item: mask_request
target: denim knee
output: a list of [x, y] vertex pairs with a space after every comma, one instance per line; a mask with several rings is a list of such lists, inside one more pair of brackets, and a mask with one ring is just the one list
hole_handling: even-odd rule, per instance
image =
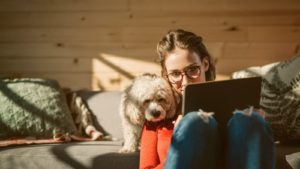
[[219, 139], [218, 126], [216, 121], [212, 115], [207, 114], [203, 116], [197, 112], [191, 112], [184, 116], [178, 125], [174, 130], [170, 147], [169, 149], [165, 167], [165, 169], [183, 169], [187, 168], [194, 169], [198, 169], [201, 165], [203, 169], [204, 168], [209, 168], [214, 169], [216, 165], [216, 161], [218, 156], [219, 143]]
[[243, 111], [235, 113], [228, 123], [228, 147], [227, 164], [228, 168], [237, 169], [241, 168], [250, 169], [271, 169], [275, 168], [275, 150], [272, 133], [267, 123], [259, 114], [255, 112], [245, 113]]
[[270, 128], [267, 123], [262, 116], [255, 112], [252, 112], [248, 114], [245, 114], [245, 113], [241, 111], [236, 111], [233, 116], [228, 123], [228, 125], [229, 129], [233, 129], [237, 131], [237, 130], [241, 132], [242, 133], [248, 133], [248, 134], [254, 131], [259, 133], [264, 132], [268, 136], [270, 140], [273, 140], [273, 136]]
[[201, 130], [215, 130], [217, 127], [217, 122], [213, 116], [208, 117], [208, 120], [201, 118], [201, 115], [200, 117], [199, 112], [190, 112], [182, 118], [182, 119], [176, 128], [174, 132], [178, 134], [179, 133], [184, 133], [188, 135], [193, 135], [196, 133], [203, 132], [205, 132]]
[[194, 140], [198, 137], [202, 137], [200, 138], [203, 139], [203, 136], [210, 135], [212, 134], [217, 135], [218, 130], [218, 126], [217, 122], [213, 116], [209, 115], [205, 118], [201, 117], [198, 112], [190, 112], [184, 116], [178, 125], [175, 129], [173, 135], [176, 139], [176, 141], [179, 141], [189, 139], [189, 138]]

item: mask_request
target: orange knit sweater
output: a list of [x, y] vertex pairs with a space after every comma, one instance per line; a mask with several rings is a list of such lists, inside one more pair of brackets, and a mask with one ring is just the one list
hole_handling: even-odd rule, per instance
[[160, 122], [156, 123], [148, 122], [145, 123], [143, 128], [141, 142], [140, 163], [140, 169], [162, 169], [164, 165], [169, 147], [170, 145], [172, 133], [173, 133], [174, 125], [171, 120], [167, 120]]

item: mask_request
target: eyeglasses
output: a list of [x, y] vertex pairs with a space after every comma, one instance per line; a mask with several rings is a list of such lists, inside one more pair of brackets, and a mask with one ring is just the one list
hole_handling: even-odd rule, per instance
[[177, 83], [182, 81], [184, 75], [185, 75], [190, 79], [195, 79], [199, 77], [200, 77], [201, 73], [201, 66], [197, 65], [195, 66], [191, 66], [187, 67], [182, 71], [174, 71], [168, 74], [167, 75], [168, 78], [171, 83]]

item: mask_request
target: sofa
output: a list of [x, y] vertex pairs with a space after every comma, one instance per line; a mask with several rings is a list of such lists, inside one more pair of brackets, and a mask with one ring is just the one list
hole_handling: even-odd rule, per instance
[[[83, 101], [93, 115], [93, 122], [95, 127], [106, 135], [110, 136], [111, 140], [85, 141], [76, 141], [72, 140], [55, 143], [47, 143], [37, 144], [33, 143], [27, 144], [9, 144], [0, 146], [0, 169], [41, 169], [45, 168], [70, 169], [132, 169], [139, 168], [139, 153], [121, 154], [117, 152], [121, 147], [123, 142], [121, 120], [118, 113], [121, 91], [98, 91], [82, 90], [80, 91], [74, 91]], [[51, 138], [51, 133], [59, 132], [74, 133], [74, 125], [70, 119], [72, 119], [71, 113], [68, 109], [67, 99], [57, 83], [53, 80], [43, 79], [0, 79], [0, 142], [8, 138], [13, 139], [15, 135], [22, 136], [28, 138], [39, 135], [35, 139]], [[282, 142], [276, 142], [276, 169], [300, 169], [300, 142], [296, 140], [290, 141], [285, 140]], [[16, 114], [21, 112], [22, 119], [14, 125], [8, 126], [20, 117], [7, 116], [7, 114]], [[39, 117], [45, 120], [41, 122], [27, 116], [23, 117], [25, 113], [34, 114], [33, 118]], [[18, 110], [7, 105], [18, 106]], [[50, 120], [53, 116], [58, 116], [58, 118]], [[235, 78], [241, 78], [240, 72], [236, 72], [240, 76]], [[28, 118], [31, 123], [25, 123]], [[19, 126], [28, 126], [23, 129]], [[66, 114], [64, 117], [60, 114]], [[6, 119], [14, 119], [10, 121]], [[5, 124], [5, 120], [9, 122]], [[54, 102], [51, 100], [58, 100]]]
[[[69, 169], [134, 169], [139, 167], [139, 153], [123, 154], [119, 154], [118, 151], [122, 145], [122, 130], [120, 118], [118, 114], [118, 108], [121, 92], [119, 91], [108, 91], [104, 92], [98, 91], [79, 91], [79, 95], [84, 99], [94, 114], [96, 121], [96, 127], [112, 135], [113, 137], [113, 141], [100, 141], [78, 142], [70, 142], [55, 144], [43, 144], [17, 145], [9, 146], [0, 148], [0, 169], [41, 169], [46, 168]], [[294, 169], [299, 169], [299, 155], [293, 153], [300, 152], [300, 144], [276, 144], [276, 149], [277, 169], [288, 169], [292, 168], [287, 159], [291, 161], [298, 158], [298, 164], [294, 161]]]

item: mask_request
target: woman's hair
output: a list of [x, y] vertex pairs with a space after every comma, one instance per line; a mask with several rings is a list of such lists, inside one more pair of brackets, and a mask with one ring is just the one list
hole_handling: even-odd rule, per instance
[[168, 53], [173, 51], [176, 47], [189, 50], [190, 52], [194, 52], [199, 56], [201, 61], [206, 57], [209, 63], [209, 67], [208, 71], [205, 72], [207, 82], [208, 81], [214, 80], [216, 76], [214, 63], [212, 62], [212, 58], [208, 52], [205, 46], [202, 42], [202, 37], [195, 34], [181, 29], [176, 29], [178, 30], [171, 30], [158, 42], [157, 46], [157, 50], [159, 57], [159, 61], [161, 65], [162, 70], [161, 71], [163, 78], [166, 75], [165, 60]]

